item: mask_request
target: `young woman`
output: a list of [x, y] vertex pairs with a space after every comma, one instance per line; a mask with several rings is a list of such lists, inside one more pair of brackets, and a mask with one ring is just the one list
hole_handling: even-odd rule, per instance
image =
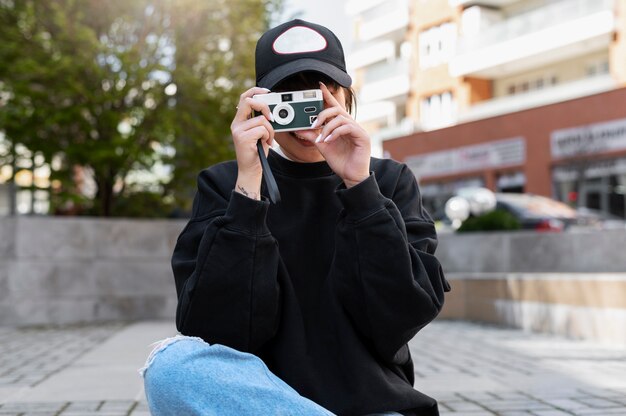
[[[349, 113], [354, 99], [341, 45], [331, 30], [298, 19], [269, 30], [258, 41], [256, 53], [257, 86], [243, 93], [231, 128], [237, 160], [210, 167], [200, 173], [192, 217], [179, 238], [172, 259], [178, 297], [177, 326], [182, 335], [163, 342], [150, 357], [144, 376], [147, 397], [152, 415], [438, 415], [437, 401], [413, 389], [413, 366], [407, 342], [438, 314], [449, 286], [433, 253], [437, 242], [433, 222], [423, 208], [416, 179], [404, 164], [370, 157], [370, 138]], [[254, 94], [321, 88], [325, 107], [311, 129], [289, 132], [273, 132], [271, 109]], [[269, 204], [256, 144], [261, 140], [282, 198], [279, 204]], [[275, 140], [279, 147], [269, 150]]]

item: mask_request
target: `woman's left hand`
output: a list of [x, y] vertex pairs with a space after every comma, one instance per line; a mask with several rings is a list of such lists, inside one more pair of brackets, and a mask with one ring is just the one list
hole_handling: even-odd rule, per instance
[[323, 126], [322, 130], [316, 141], [316, 146], [334, 172], [342, 178], [347, 188], [351, 187], [361, 182], [369, 176], [371, 147], [370, 138], [363, 128], [359, 125], [338, 101], [324, 84], [319, 83], [323, 94], [325, 108], [318, 116], [315, 126]]

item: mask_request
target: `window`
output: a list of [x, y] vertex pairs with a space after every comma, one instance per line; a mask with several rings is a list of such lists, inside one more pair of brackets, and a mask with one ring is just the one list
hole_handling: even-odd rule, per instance
[[[3, 165], [0, 170], [0, 216], [14, 213], [21, 214], [47, 214], [50, 208], [50, 166], [41, 153], [31, 151], [21, 144], [16, 144], [12, 149], [4, 137], [0, 136], [0, 156], [4, 155], [9, 159], [7, 164]], [[13, 185], [8, 184], [12, 181]]]
[[554, 85], [558, 82], [556, 76], [551, 75], [533, 79], [529, 79], [510, 84], [507, 87], [507, 95], [513, 95], [523, 93], [530, 92], [543, 89], [548, 86]]
[[609, 64], [608, 60], [601, 60], [603, 61], [598, 61], [588, 64], [586, 70], [586, 75], [589, 77], [594, 77], [592, 76], [607, 74], [609, 71]]
[[442, 64], [448, 62], [453, 55], [455, 50], [457, 33], [456, 32], [456, 25], [452, 23], [444, 23], [444, 24], [430, 28], [420, 33], [419, 40], [420, 67], [424, 69]]
[[445, 92], [441, 94], [437, 94], [423, 98], [420, 104], [420, 121], [425, 128], [436, 128], [445, 126], [454, 123], [456, 114], [456, 104], [451, 92]]
[[600, 65], [600, 72], [605, 74], [609, 73], [609, 62], [607, 61], [603, 61]]

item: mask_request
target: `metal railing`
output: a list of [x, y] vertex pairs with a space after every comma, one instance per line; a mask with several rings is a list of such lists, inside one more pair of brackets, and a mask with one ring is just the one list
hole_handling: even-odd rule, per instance
[[364, 84], [369, 84], [393, 78], [400, 75], [409, 75], [409, 61], [405, 59], [399, 58], [396, 61], [380, 63], [379, 64], [368, 67], [364, 75]]
[[571, 21], [598, 12], [606, 10], [613, 10], [614, 0], [564, 0], [511, 17], [488, 28], [476, 36], [460, 37], [456, 53], [459, 54], [505, 41], [530, 33], [545, 29], [560, 23]]

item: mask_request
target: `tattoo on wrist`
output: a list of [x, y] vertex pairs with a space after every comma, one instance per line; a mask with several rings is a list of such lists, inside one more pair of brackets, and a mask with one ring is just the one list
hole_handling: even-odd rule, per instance
[[239, 192], [245, 196], [250, 198], [253, 199], [258, 199], [257, 193], [255, 192], [249, 192], [243, 187], [239, 185], [238, 188]]

